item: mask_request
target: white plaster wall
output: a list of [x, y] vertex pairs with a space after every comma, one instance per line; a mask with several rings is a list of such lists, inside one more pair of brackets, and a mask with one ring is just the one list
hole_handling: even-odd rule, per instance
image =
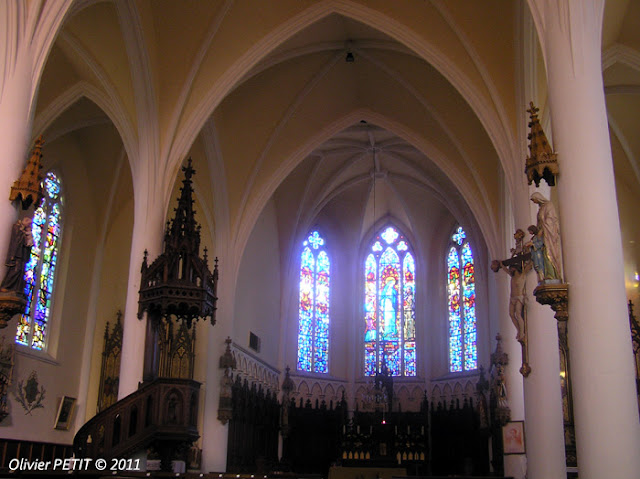
[[[261, 359], [271, 365], [276, 365], [278, 357], [280, 322], [280, 307], [281, 291], [279, 242], [274, 203], [270, 200], [266, 205], [255, 226], [245, 249], [238, 274], [235, 305], [233, 341], [243, 348], [254, 353]], [[257, 353], [249, 348], [249, 335], [250, 331], [259, 336], [261, 340], [261, 351]], [[221, 272], [220, 281], [231, 281]]]
[[87, 396], [86, 421], [96, 414], [99, 390], [105, 327], [108, 321], [110, 335], [116, 321], [116, 314], [118, 310], [124, 312], [127, 290], [127, 283], [129, 263], [131, 234], [133, 223], [133, 199], [131, 199], [116, 217], [105, 239], [104, 252], [96, 314], [92, 353], [89, 391]]
[[637, 211], [636, 206], [640, 200], [640, 195], [630, 189], [628, 184], [625, 181], [617, 180], [617, 190], [621, 230], [624, 261], [625, 285], [628, 299], [632, 300], [635, 306], [634, 310], [637, 317], [640, 310], [640, 289], [639, 291], [640, 280], [636, 278], [636, 273], [640, 273], [640, 233], [640, 229], [637, 219]]

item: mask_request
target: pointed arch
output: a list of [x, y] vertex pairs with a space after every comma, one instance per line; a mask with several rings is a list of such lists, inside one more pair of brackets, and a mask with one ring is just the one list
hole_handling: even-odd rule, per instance
[[303, 249], [301, 254], [298, 329], [298, 353], [297, 370], [302, 371], [321, 373], [328, 373], [329, 335], [330, 311], [329, 307], [330, 289], [330, 259], [325, 247], [325, 241], [320, 235], [318, 231], [314, 229], [303, 243]]
[[28, 259], [24, 268], [24, 293], [27, 300], [25, 311], [21, 316], [18, 324], [15, 341], [19, 344], [37, 350], [46, 350], [47, 336], [53, 297], [58, 256], [61, 239], [63, 216], [63, 192], [61, 179], [55, 172], [49, 171], [42, 182], [44, 195], [40, 204], [34, 212], [30, 227], [33, 245]]
[[[107, 117], [112, 121], [123, 143], [132, 176], [135, 172], [132, 158], [137, 157], [136, 141], [134, 129], [125, 112], [123, 105], [110, 94], [85, 81], [79, 81], [71, 86], [61, 94], [41, 111], [34, 120], [33, 133], [33, 138], [43, 135], [58, 117], [83, 98], [85, 98], [93, 103], [104, 112]], [[54, 139], [48, 136], [46, 141], [50, 142]]]
[[[177, 133], [173, 142], [167, 146], [167, 156], [173, 163], [180, 160], [193, 142], [196, 132], [200, 131], [206, 120], [220, 103], [246, 76], [251, 70], [280, 46], [299, 32], [330, 15], [337, 14], [360, 22], [389, 36], [435, 67], [456, 89], [469, 105], [486, 129], [488, 135], [494, 145], [504, 169], [508, 171], [512, 169], [508, 160], [516, 148], [505, 129], [504, 106], [493, 103], [490, 93], [489, 97], [443, 51], [395, 18], [372, 7], [348, 0], [329, 0], [313, 4], [308, 8], [285, 20], [247, 51], [217, 79], [203, 95], [193, 98], [194, 86], [197, 80], [197, 73], [190, 77], [188, 97], [182, 109], [176, 109], [172, 122]], [[488, 77], [484, 74], [481, 79], [482, 85], [495, 96], [495, 89], [492, 84], [487, 84]], [[203, 64], [193, 64], [194, 72], [202, 68]], [[203, 57], [198, 56], [198, 62], [203, 61]], [[463, 41], [468, 49], [470, 44]]]
[[448, 302], [449, 350], [449, 372], [473, 371], [477, 369], [477, 332], [475, 298], [475, 269], [472, 249], [463, 228], [458, 226], [452, 234], [446, 257]]
[[387, 225], [373, 239], [365, 259], [364, 270], [364, 373], [368, 377], [386, 371], [393, 376], [416, 376], [415, 307], [415, 259], [407, 239], [395, 227]]

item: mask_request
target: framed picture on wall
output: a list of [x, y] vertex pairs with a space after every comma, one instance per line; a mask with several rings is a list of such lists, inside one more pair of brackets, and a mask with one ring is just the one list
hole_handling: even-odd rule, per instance
[[54, 428], [60, 430], [68, 430], [70, 426], [75, 407], [76, 402], [76, 398], [71, 397], [67, 396], [63, 396], [60, 402], [56, 417]]
[[510, 421], [502, 429], [503, 444], [504, 454], [525, 454], [525, 444], [524, 421]]

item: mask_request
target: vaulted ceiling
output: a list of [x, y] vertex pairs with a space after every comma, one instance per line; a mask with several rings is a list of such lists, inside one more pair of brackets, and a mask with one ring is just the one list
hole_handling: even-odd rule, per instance
[[[120, 2], [83, 0], [74, 4], [50, 53], [40, 83], [34, 127], [36, 134], [45, 132], [53, 142], [76, 132], [115, 126], [116, 134], [96, 134], [82, 144], [87, 164], [106, 161], [99, 153], [120, 148], [131, 164], [133, 190], [145, 175], [162, 191], [167, 205], [180, 162], [191, 153], [201, 173], [197, 185], [211, 231], [224, 222], [241, 249], [266, 202], [272, 197], [277, 205], [282, 236], [295, 237], [319, 218], [349, 217], [351, 230], [361, 237], [380, 216], [391, 215], [411, 229], [427, 217], [435, 230], [456, 220], [469, 225], [493, 252], [501, 250], [505, 192], [523, 183], [527, 102], [532, 99], [545, 111], [544, 67], [525, 2], [484, 1], [426, 2], [280, 0], [276, 2], [173, 0]], [[637, 130], [640, 118], [640, 4], [636, 1], [607, 3], [603, 39], [603, 65], [616, 173], [625, 199], [637, 198], [640, 188], [640, 142]], [[105, 172], [94, 176], [96, 196], [100, 197], [100, 182], [123, 181], [120, 174]], [[103, 171], [95, 165], [86, 167], [98, 173]], [[635, 229], [628, 241], [640, 236]]]

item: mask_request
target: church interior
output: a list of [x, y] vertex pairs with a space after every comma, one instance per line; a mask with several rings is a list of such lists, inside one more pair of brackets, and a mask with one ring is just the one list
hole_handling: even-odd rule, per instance
[[630, 478], [640, 476], [640, 327], [634, 309], [640, 299], [640, 229], [635, 208], [640, 198], [640, 0], [569, 2], [558, 0], [207, 0], [8, 0], [0, 3], [4, 42], [0, 42], [0, 189], [7, 199], [0, 206], [0, 292], [0, 471], [13, 477], [71, 473], [87, 477], [310, 477], [334, 479], [389, 479], [393, 477]]

